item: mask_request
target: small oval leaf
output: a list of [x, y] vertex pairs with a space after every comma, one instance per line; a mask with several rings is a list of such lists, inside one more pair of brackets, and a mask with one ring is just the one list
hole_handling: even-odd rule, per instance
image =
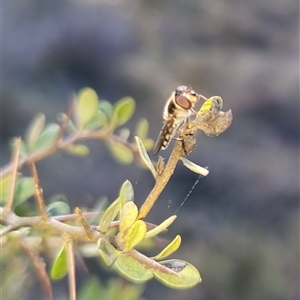
[[169, 244], [157, 255], [153, 258], [156, 260], [162, 259], [172, 254], [173, 253], [180, 247], [181, 243], [181, 239], [180, 235], [177, 235], [170, 244]]
[[31, 177], [21, 177], [17, 180], [16, 184], [14, 196], [14, 205], [18, 205], [27, 200], [34, 195], [35, 191], [35, 186], [34, 179]]
[[130, 201], [134, 201], [134, 192], [133, 187], [130, 181], [128, 180], [126, 180], [123, 184], [120, 190], [119, 196], [120, 200], [120, 209], [122, 209], [125, 204], [126, 203]]
[[130, 256], [121, 255], [116, 261], [114, 265], [121, 274], [129, 280], [138, 283], [146, 282], [147, 281], [153, 277], [153, 275], [152, 271]]
[[46, 118], [44, 114], [40, 113], [38, 114], [37, 114], [31, 122], [27, 130], [25, 138], [26, 143], [27, 147], [28, 150], [31, 151], [33, 150], [38, 139], [44, 127]]
[[47, 206], [47, 212], [52, 216], [58, 216], [66, 214], [70, 214], [71, 210], [69, 205], [67, 203], [60, 201], [56, 201], [51, 203]]
[[122, 232], [123, 232], [133, 225], [133, 224], [136, 220], [138, 215], [138, 209], [136, 205], [132, 202], [127, 202], [122, 209], [120, 215], [120, 220], [119, 231]]
[[160, 233], [166, 229], [174, 222], [177, 217], [178, 216], [174, 215], [172, 216], [171, 216], [167, 219], [164, 221], [159, 225], [152, 229], [147, 232], [146, 237], [147, 238], [152, 237]]
[[103, 101], [103, 99], [99, 104], [98, 116], [101, 122], [102, 125], [103, 123], [103, 126], [108, 127], [109, 125], [109, 121], [111, 118], [113, 110], [113, 107], [111, 103], [107, 101]]
[[118, 198], [107, 208], [101, 217], [100, 222], [99, 231], [102, 233], [106, 233], [110, 227], [111, 222], [114, 220], [119, 212], [120, 208], [120, 205], [119, 198]]
[[212, 96], [204, 102], [204, 103], [201, 107], [198, 113], [198, 114], [202, 114], [207, 112], [211, 110], [213, 107], [214, 106], [220, 111], [222, 109], [223, 105], [223, 99], [219, 96]]
[[46, 125], [44, 129], [40, 135], [36, 144], [34, 148], [34, 150], [39, 150], [43, 148], [47, 148], [53, 145], [56, 139], [60, 128], [58, 124], [52, 123], [47, 125]]
[[98, 110], [98, 98], [97, 94], [93, 89], [89, 88], [85, 88], [81, 90], [80, 90], [78, 94], [78, 95], [77, 115], [78, 119], [80, 128], [84, 128], [87, 123], [95, 116]]
[[172, 288], [179, 289], [185, 289], [190, 288], [196, 285], [202, 281], [199, 271], [191, 264], [184, 261], [172, 259], [167, 261], [161, 262], [159, 263], [169, 268], [179, 274], [181, 276], [176, 276], [162, 272], [158, 270], [153, 271], [155, 277], [164, 284]]
[[88, 155], [89, 153], [89, 148], [86, 146], [82, 144], [72, 144], [74, 145], [70, 145], [66, 148], [64, 148], [64, 151], [68, 152], [70, 154], [75, 156], [79, 156], [83, 157]]
[[138, 220], [130, 227], [127, 234], [126, 233], [125, 242], [125, 251], [128, 251], [134, 247], [140, 242], [144, 239], [147, 231], [147, 227], [144, 221], [140, 220]]
[[108, 148], [115, 159], [119, 162], [123, 164], [130, 164], [133, 162], [134, 158], [134, 156], [131, 150], [127, 147], [122, 144], [115, 142], [111, 142], [107, 143]]
[[180, 158], [185, 166], [192, 171], [203, 176], [207, 176], [209, 174], [209, 170], [198, 165], [183, 157]]
[[106, 239], [102, 238], [100, 238], [98, 242], [98, 250], [102, 258], [106, 264], [106, 265], [111, 266], [115, 263], [116, 259], [119, 257], [121, 252], [115, 249]]
[[141, 140], [138, 136], [135, 136], [136, 143], [140, 154], [141, 158], [145, 164], [149, 169], [154, 177], [155, 178], [157, 177], [157, 173], [154, 166], [153, 166], [152, 162], [149, 157], [145, 148], [142, 141]]
[[110, 126], [113, 129], [126, 123], [132, 116], [135, 110], [135, 102], [133, 98], [129, 97], [124, 97], [115, 103]]
[[139, 120], [136, 126], [135, 133], [135, 135], [139, 137], [142, 141], [143, 140], [148, 137], [149, 125], [148, 121], [144, 118]]
[[9, 189], [11, 184], [12, 176], [11, 174], [6, 174], [8, 175], [1, 176], [0, 179], [0, 203], [5, 201], [7, 197]]
[[58, 280], [64, 277], [68, 272], [67, 252], [67, 248], [65, 244], [64, 244], [61, 250], [60, 250], [53, 263], [50, 276], [51, 276], [51, 279], [56, 280]]

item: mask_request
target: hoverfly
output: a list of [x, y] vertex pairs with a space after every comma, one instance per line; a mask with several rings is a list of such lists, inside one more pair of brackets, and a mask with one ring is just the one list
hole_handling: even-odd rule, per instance
[[188, 119], [192, 113], [197, 113], [192, 109], [196, 103], [201, 97], [207, 99], [203, 96], [198, 94], [193, 90], [191, 86], [183, 86], [178, 86], [167, 101], [164, 108], [163, 115], [164, 123], [156, 142], [153, 149], [153, 154], [157, 155], [160, 150], [165, 150], [168, 146], [171, 140], [176, 134], [179, 128], [186, 123]]

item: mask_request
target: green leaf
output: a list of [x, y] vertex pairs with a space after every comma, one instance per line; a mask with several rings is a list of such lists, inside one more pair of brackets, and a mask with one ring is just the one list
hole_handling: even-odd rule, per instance
[[131, 118], [135, 110], [135, 102], [133, 98], [129, 97], [124, 97], [115, 103], [112, 115], [110, 126], [111, 129], [115, 129], [115, 128], [124, 124]]
[[149, 169], [154, 177], [155, 178], [157, 177], [157, 173], [154, 166], [153, 166], [152, 162], [149, 157], [145, 148], [142, 141], [141, 140], [138, 136], [135, 136], [136, 143], [140, 154], [141, 158], [145, 164]]
[[127, 147], [122, 144], [115, 142], [109, 142], [106, 144], [108, 147], [108, 148], [115, 159], [119, 162], [123, 164], [130, 164], [133, 162], [134, 158], [134, 156], [131, 150]]
[[35, 191], [35, 186], [34, 179], [31, 177], [21, 177], [17, 180], [16, 184], [14, 196], [14, 204], [17, 205], [18, 205], [27, 200], [34, 195]]
[[142, 140], [143, 140], [148, 137], [149, 125], [148, 121], [144, 118], [139, 120], [136, 126], [135, 132], [135, 136], [137, 136]]
[[120, 190], [119, 196], [120, 200], [120, 209], [122, 209], [125, 204], [126, 203], [130, 201], [134, 201], [134, 192], [133, 187], [130, 181], [128, 180], [126, 180], [123, 184]]
[[104, 298], [105, 288], [100, 284], [99, 280], [96, 276], [90, 275], [86, 278], [86, 280], [80, 289], [79, 293], [78, 294], [78, 300], [89, 300], [104, 299], [106, 300], [106, 298]]
[[147, 232], [146, 237], [147, 238], [152, 237], [160, 233], [166, 229], [174, 222], [177, 217], [175, 214], [164, 221], [159, 225], [152, 229]]
[[127, 202], [122, 209], [120, 215], [120, 221], [119, 230], [121, 233], [128, 229], [129, 227], [133, 225], [133, 224], [136, 220], [138, 215], [138, 209], [136, 205], [132, 202]]
[[56, 201], [51, 203], [47, 206], [47, 213], [48, 211], [51, 216], [58, 216], [66, 214], [70, 214], [71, 210], [69, 205], [67, 203], [60, 201]]
[[34, 150], [39, 150], [43, 148], [47, 148], [53, 145], [56, 140], [58, 133], [60, 129], [59, 125], [54, 123], [53, 123], [46, 125], [46, 126], [40, 135], [37, 142], [36, 143]]
[[155, 261], [156, 260], [162, 259], [172, 254], [173, 253], [180, 247], [181, 243], [181, 239], [180, 235], [177, 235], [170, 244], [165, 247], [159, 254], [154, 257]]
[[140, 242], [144, 239], [147, 231], [147, 227], [144, 221], [140, 220], [138, 220], [130, 227], [127, 234], [126, 233], [125, 242], [126, 246], [125, 247], [125, 251], [128, 251], [133, 248]]
[[106, 233], [110, 227], [111, 222], [114, 220], [119, 212], [120, 208], [120, 201], [118, 197], [108, 208], [107, 208], [101, 217], [100, 223], [99, 230], [101, 233]]
[[144, 146], [147, 152], [148, 151], [149, 151], [153, 148], [154, 142], [152, 139], [148, 138], [146, 139], [144, 139], [143, 142]]
[[93, 89], [89, 88], [85, 88], [81, 90], [80, 90], [78, 94], [78, 95], [77, 115], [78, 119], [80, 128], [85, 128], [85, 126], [96, 114], [98, 110], [98, 97], [96, 93]]
[[98, 116], [100, 120], [103, 125], [103, 126], [107, 127], [109, 126], [109, 122], [111, 118], [113, 110], [113, 107], [111, 103], [107, 101], [103, 101], [103, 100], [99, 103], [99, 107]]
[[68, 152], [70, 154], [75, 156], [79, 156], [83, 157], [88, 155], [89, 153], [89, 148], [86, 146], [82, 144], [73, 144], [71, 145], [70, 145], [66, 148], [64, 148], [64, 151]]
[[121, 274], [129, 280], [138, 283], [146, 282], [147, 281], [153, 277], [153, 275], [152, 271], [130, 256], [121, 255], [116, 261], [114, 265]]
[[6, 174], [8, 175], [2, 176], [0, 178], [0, 203], [4, 202], [6, 199], [8, 195], [9, 188], [11, 184], [12, 175], [10, 174]]
[[106, 264], [106, 265], [111, 266], [115, 263], [116, 259], [119, 257], [121, 252], [115, 249], [106, 239], [102, 238], [100, 238], [98, 242], [98, 250], [102, 258]]
[[[27, 156], [28, 152], [27, 146], [26, 145], [23, 140], [21, 140], [20, 145], [20, 157], [24, 157]], [[9, 139], [8, 144], [11, 151], [12, 152], [15, 147], [16, 143], [16, 142], [18, 138], [14, 137], [14, 138]]]
[[199, 110], [198, 114], [202, 114], [207, 112], [211, 110], [213, 108], [214, 104], [219, 111], [222, 109], [223, 105], [223, 99], [219, 96], [213, 96], [206, 100]]
[[206, 168], [200, 167], [202, 166], [197, 165], [189, 160], [183, 157], [180, 158], [185, 166], [192, 171], [203, 176], [207, 176], [209, 174], [209, 170]]
[[51, 279], [56, 280], [62, 279], [68, 272], [67, 250], [66, 244], [64, 244], [61, 250], [60, 250], [53, 263], [50, 275]]
[[25, 137], [26, 144], [29, 151], [31, 151], [33, 150], [38, 139], [44, 127], [46, 118], [44, 114], [38, 113], [31, 122], [27, 130]]
[[179, 274], [181, 276], [176, 276], [172, 274], [168, 274], [158, 270], [153, 271], [155, 277], [164, 284], [172, 288], [179, 289], [185, 289], [190, 288], [196, 285], [202, 281], [199, 271], [191, 264], [184, 261], [178, 260], [172, 259], [174, 260], [169, 260], [159, 263], [162, 265], [169, 268]]

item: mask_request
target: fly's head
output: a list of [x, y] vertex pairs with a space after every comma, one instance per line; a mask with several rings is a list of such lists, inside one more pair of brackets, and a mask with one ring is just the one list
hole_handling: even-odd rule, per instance
[[199, 98], [197, 94], [192, 88], [191, 86], [186, 86], [182, 85], [184, 86], [178, 86], [175, 91], [174, 94], [174, 98], [175, 104], [183, 109], [188, 110], [190, 109], [195, 105]]
[[163, 118], [167, 121], [174, 118], [174, 117], [180, 119], [188, 118], [195, 104], [199, 99], [198, 94], [193, 90], [191, 86], [187, 86], [183, 85], [177, 87], [168, 100], [165, 106], [163, 114]]

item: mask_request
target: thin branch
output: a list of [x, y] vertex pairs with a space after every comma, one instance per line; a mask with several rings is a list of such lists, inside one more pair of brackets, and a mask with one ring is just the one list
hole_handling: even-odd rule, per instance
[[76, 300], [76, 283], [75, 268], [74, 249], [73, 240], [69, 237], [66, 242], [67, 242], [67, 251], [68, 263], [68, 267], [69, 273], [68, 271], [69, 290], [70, 300]]
[[155, 185], [152, 190], [149, 194], [144, 203], [140, 209], [138, 217], [138, 219], [144, 219], [147, 215], [164, 189], [170, 178], [173, 174], [176, 166], [179, 160], [182, 155], [183, 148], [182, 143], [181, 141], [177, 141], [168, 161], [165, 167], [160, 176], [158, 176]]
[[171, 269], [164, 266], [160, 264], [154, 260], [146, 256], [134, 249], [131, 249], [128, 253], [131, 257], [138, 261], [145, 266], [150, 269], [154, 269], [164, 273], [173, 275], [178, 277], [180, 275]]
[[[94, 140], [115, 141], [125, 146], [130, 149], [135, 153], [137, 152], [135, 145], [128, 142], [109, 132], [105, 129], [101, 130], [89, 131], [81, 131], [74, 133], [59, 141], [56, 141], [53, 145], [48, 148], [38, 150], [20, 159], [17, 166], [18, 171], [22, 167], [30, 162], [37, 162], [46, 158], [52, 155], [59, 150], [63, 150], [67, 148], [71, 145], [78, 142], [89, 140]], [[9, 163], [9, 164], [3, 167], [0, 171], [0, 177], [8, 174], [12, 172], [14, 167], [13, 163]]]
[[15, 139], [14, 144], [11, 162], [12, 175], [11, 176], [11, 183], [9, 187], [9, 191], [6, 205], [5, 206], [5, 210], [11, 210], [13, 202], [15, 188], [17, 177], [17, 173], [18, 165], [20, 150], [21, 142], [21, 138], [19, 137]]
[[52, 300], [53, 296], [51, 284], [49, 277], [47, 273], [45, 263], [41, 259], [36, 251], [26, 243], [26, 242], [20, 235], [19, 239], [19, 243], [21, 246], [32, 260], [34, 265], [36, 269], [43, 288], [46, 294], [48, 299]]
[[40, 185], [37, 170], [35, 164], [32, 162], [31, 164], [30, 162], [31, 172], [32, 173], [35, 185], [35, 192], [34, 197], [38, 207], [40, 213], [43, 220], [47, 220], [48, 219], [48, 215], [43, 195], [43, 191]]
[[[72, 226], [58, 221], [54, 218], [48, 218], [45, 222], [40, 216], [32, 217], [20, 217], [11, 211], [7, 212], [1, 209], [0, 214], [0, 224], [6, 224], [10, 231], [15, 230], [22, 227], [30, 227], [43, 230], [48, 229], [54, 230], [60, 234], [64, 234], [65, 233], [70, 235], [74, 239], [82, 239], [87, 240], [87, 235], [85, 229], [81, 227], [77, 226]], [[96, 242], [99, 238], [104, 236], [96, 230], [93, 230], [91, 235], [89, 239]], [[0, 237], [9, 232], [8, 230], [2, 230], [0, 236]]]
[[75, 209], [75, 212], [77, 216], [78, 221], [80, 222], [84, 229], [86, 233], [87, 238], [90, 240], [94, 239], [93, 238], [93, 231], [91, 227], [86, 220], [83, 215], [81, 211], [77, 206]]

